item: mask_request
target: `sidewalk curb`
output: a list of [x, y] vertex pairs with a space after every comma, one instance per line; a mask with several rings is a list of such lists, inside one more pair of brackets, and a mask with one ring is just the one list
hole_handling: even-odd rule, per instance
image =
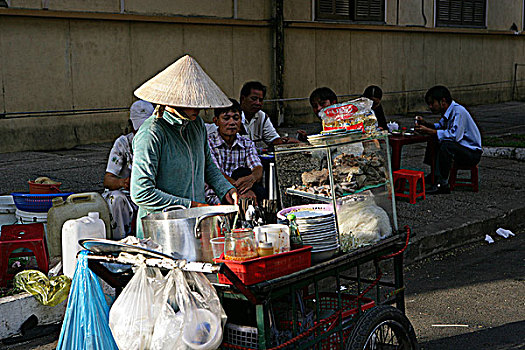
[[525, 148], [513, 147], [483, 147], [483, 157], [501, 158], [510, 159], [514, 160], [525, 161]]
[[38, 319], [38, 325], [47, 325], [62, 322], [67, 304], [67, 300], [54, 307], [41, 305], [30, 293], [22, 293], [16, 295], [0, 298], [0, 315], [2, 315], [2, 320], [0, 323], [0, 340], [20, 333], [20, 327], [31, 315], [35, 315]]
[[461, 226], [451, 229], [443, 230], [430, 234], [415, 234], [411, 240], [405, 256], [406, 263], [410, 264], [442, 252], [462, 246], [470, 243], [483, 241], [487, 233], [495, 238], [495, 230], [501, 227], [511, 230], [515, 230], [519, 227], [525, 225], [525, 207], [510, 209], [502, 215], [478, 221], [468, 222]]

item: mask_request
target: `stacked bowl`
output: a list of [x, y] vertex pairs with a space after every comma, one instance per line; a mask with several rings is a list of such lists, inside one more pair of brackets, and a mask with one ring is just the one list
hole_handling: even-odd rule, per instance
[[323, 204], [312, 204], [292, 207], [281, 210], [277, 215], [280, 220], [284, 220], [288, 214], [295, 214], [296, 220], [304, 245], [312, 246], [312, 263], [317, 263], [332, 258], [337, 252], [339, 248], [338, 237], [333, 210], [331, 205]]

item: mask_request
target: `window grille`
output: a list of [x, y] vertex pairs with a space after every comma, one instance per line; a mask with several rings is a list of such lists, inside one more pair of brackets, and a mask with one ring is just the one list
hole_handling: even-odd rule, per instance
[[486, 27], [486, 0], [436, 0], [436, 26], [470, 27]]
[[385, 14], [385, 0], [317, 0], [316, 5], [316, 19], [325, 20], [363, 21], [378, 22], [384, 22]]

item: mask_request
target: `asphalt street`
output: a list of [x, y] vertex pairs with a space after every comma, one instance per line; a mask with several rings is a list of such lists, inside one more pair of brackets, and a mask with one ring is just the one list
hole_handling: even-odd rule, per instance
[[489, 244], [483, 241], [438, 255], [407, 267], [405, 277], [407, 291], [405, 295], [406, 303], [406, 312], [414, 327], [422, 350], [481, 349], [501, 350], [506, 349], [525, 349], [525, 228], [521, 228], [514, 237], [504, 239], [494, 234], [490, 236], [495, 239], [495, 243]]

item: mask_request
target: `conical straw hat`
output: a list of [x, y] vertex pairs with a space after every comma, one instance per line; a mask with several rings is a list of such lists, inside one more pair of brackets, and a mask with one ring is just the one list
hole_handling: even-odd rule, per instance
[[157, 104], [179, 107], [194, 108], [218, 108], [232, 106], [231, 102], [211, 78], [207, 75], [195, 59], [188, 55], [179, 59], [135, 90], [134, 95], [141, 99]]

